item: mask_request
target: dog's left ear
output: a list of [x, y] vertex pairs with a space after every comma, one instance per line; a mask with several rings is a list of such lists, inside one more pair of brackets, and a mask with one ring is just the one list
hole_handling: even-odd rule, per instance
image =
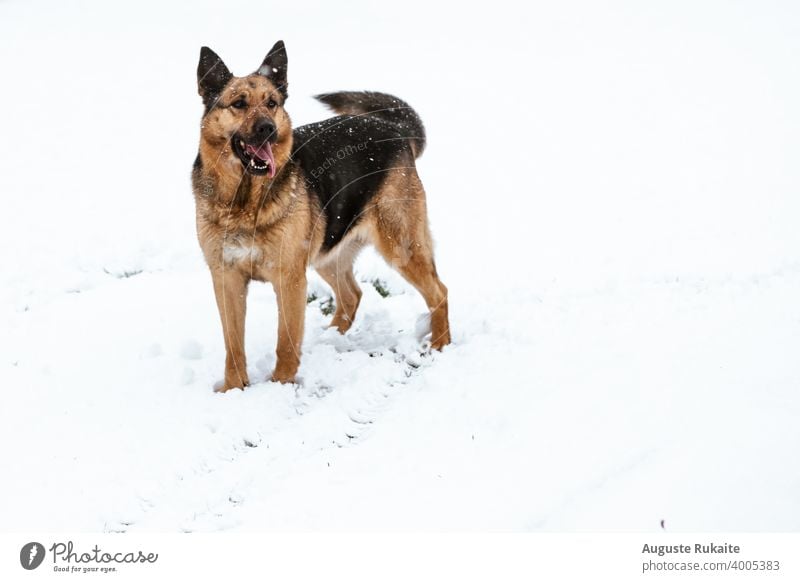
[[272, 48], [257, 71], [258, 74], [265, 76], [274, 82], [278, 89], [283, 94], [284, 98], [288, 97], [288, 90], [287, 73], [288, 59], [285, 46], [282, 40], [278, 40]]

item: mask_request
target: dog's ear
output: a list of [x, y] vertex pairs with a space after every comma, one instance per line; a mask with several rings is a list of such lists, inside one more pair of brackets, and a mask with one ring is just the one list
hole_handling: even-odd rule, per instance
[[199, 62], [197, 71], [198, 87], [198, 92], [202, 96], [204, 103], [208, 106], [212, 105], [218, 98], [224, 88], [233, 76], [227, 67], [218, 55], [208, 47], [203, 46], [201, 49]]
[[288, 59], [285, 46], [282, 40], [278, 40], [272, 48], [257, 71], [258, 74], [265, 76], [274, 82], [276, 86], [285, 98], [288, 97], [288, 90], [287, 73]]

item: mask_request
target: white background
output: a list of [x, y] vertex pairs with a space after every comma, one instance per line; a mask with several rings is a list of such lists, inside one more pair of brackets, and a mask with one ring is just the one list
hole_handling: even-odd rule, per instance
[[[231, 2], [7, 2], [0, 3], [0, 194], [2, 201], [0, 296], [0, 365], [4, 396], [0, 411], [0, 529], [60, 531], [375, 530], [661, 531], [751, 531], [796, 530], [800, 521], [800, 363], [800, 211], [799, 14], [794, 2], [591, 2], [491, 4]], [[309, 96], [338, 89], [372, 89], [398, 94], [420, 111], [430, 138], [418, 168], [426, 186], [439, 271], [449, 288], [454, 345], [438, 355], [419, 354], [425, 305], [412, 289], [370, 252], [356, 266], [365, 295], [355, 326], [344, 339], [331, 332], [318, 306], [330, 291], [312, 274], [311, 287], [321, 298], [309, 306], [300, 386], [257, 383], [244, 392], [214, 394], [225, 356], [210, 281], [196, 243], [189, 173], [196, 152], [201, 106], [194, 80], [200, 45], [210, 45], [237, 75], [252, 71], [279, 37], [287, 42], [291, 99], [287, 105], [297, 125], [328, 115]], [[271, 290], [259, 284], [250, 290], [247, 349], [252, 380], [265, 378], [274, 363], [276, 311]], [[383, 300], [369, 281], [383, 279], [393, 294]]]

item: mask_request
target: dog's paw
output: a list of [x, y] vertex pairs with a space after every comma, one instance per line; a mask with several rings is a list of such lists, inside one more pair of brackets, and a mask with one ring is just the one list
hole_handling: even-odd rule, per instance
[[214, 385], [214, 391], [220, 393], [224, 393], [232, 389], [239, 389], [243, 390], [250, 385], [247, 379], [243, 381], [236, 381], [226, 380], [223, 382], [219, 382]]
[[277, 376], [273, 374], [267, 378], [267, 381], [279, 383], [284, 384], [296, 384], [295, 376]]
[[434, 350], [440, 351], [447, 345], [451, 343], [450, 333], [448, 332], [444, 333], [437, 337], [432, 337], [430, 344], [431, 349]]
[[298, 384], [296, 373], [290, 373], [280, 372], [277, 370], [267, 377], [267, 381], [271, 382], [275, 382], [283, 384]]
[[350, 319], [345, 316], [338, 316], [338, 315], [334, 317], [329, 325], [330, 328], [336, 329], [339, 333], [343, 335], [351, 328], [353, 323]]

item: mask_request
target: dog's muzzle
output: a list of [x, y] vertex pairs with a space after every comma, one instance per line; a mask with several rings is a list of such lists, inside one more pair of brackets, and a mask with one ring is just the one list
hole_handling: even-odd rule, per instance
[[271, 144], [266, 140], [261, 143], [253, 144], [247, 143], [241, 136], [234, 136], [232, 140], [233, 149], [248, 172], [257, 175], [267, 175], [271, 178], [274, 178], [276, 171], [274, 156], [272, 150]]

